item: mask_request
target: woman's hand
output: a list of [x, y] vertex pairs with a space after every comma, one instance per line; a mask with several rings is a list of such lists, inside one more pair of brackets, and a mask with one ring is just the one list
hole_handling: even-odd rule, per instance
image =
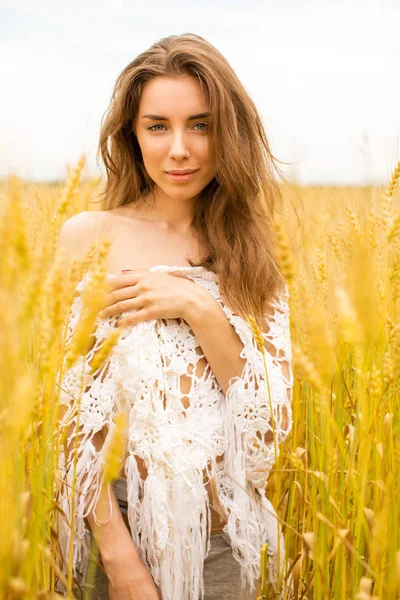
[[161, 600], [161, 595], [148, 570], [138, 557], [133, 560], [129, 560], [122, 558], [114, 557], [113, 561], [104, 565], [109, 582], [108, 591], [110, 600]]
[[111, 317], [127, 311], [136, 310], [134, 314], [125, 317], [118, 322], [119, 327], [136, 324], [142, 321], [157, 319], [182, 318], [186, 320], [191, 311], [197, 306], [200, 294], [205, 291], [192, 281], [182, 275], [170, 273], [151, 272], [146, 269], [136, 269], [122, 274], [109, 282], [108, 292], [106, 300], [106, 307], [100, 314], [101, 318]]

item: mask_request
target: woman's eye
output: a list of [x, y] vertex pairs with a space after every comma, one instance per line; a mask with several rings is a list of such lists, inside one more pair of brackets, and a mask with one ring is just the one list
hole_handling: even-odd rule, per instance
[[152, 128], [156, 127], [164, 127], [164, 126], [160, 124], [156, 124], [154, 125], [149, 127], [148, 129], [154, 131], [159, 131]]
[[204, 131], [208, 129], [209, 127], [209, 125], [208, 124], [204, 122], [199, 122], [201, 123], [197, 123], [196, 126], [199, 125], [204, 125], [205, 127], [206, 128], [201, 128], [201, 131]]

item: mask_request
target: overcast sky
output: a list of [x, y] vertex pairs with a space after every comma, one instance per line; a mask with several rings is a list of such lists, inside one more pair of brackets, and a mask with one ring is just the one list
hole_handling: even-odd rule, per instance
[[87, 174], [100, 174], [95, 158], [101, 118], [108, 105], [116, 77], [132, 59], [158, 39], [169, 35], [191, 32], [201, 35], [225, 55], [259, 109], [274, 153], [283, 161], [295, 163], [282, 169], [291, 180], [301, 183], [359, 184], [386, 181], [400, 156], [400, 0], [205, 0], [192, 2], [153, 0], [149, 2], [129, 0], [34, 1], [0, 0], [0, 83], [0, 177], [12, 172], [27, 178], [46, 180], [66, 177], [66, 165], [75, 165], [82, 151], [88, 156]]

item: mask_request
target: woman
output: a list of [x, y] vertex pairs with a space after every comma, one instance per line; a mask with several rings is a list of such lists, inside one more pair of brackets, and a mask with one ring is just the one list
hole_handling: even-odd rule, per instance
[[[98, 568], [93, 598], [128, 600], [256, 599], [261, 547], [269, 543], [269, 577], [275, 588], [284, 557], [283, 540], [273, 507], [266, 498], [264, 488], [282, 442], [291, 430], [291, 354], [287, 284], [280, 273], [272, 241], [271, 220], [279, 199], [279, 188], [274, 176], [275, 165], [257, 110], [225, 58], [199, 35], [187, 34], [163, 39], [132, 61], [120, 75], [102, 128], [99, 147], [107, 172], [104, 211], [79, 213], [63, 225], [59, 239], [69, 258], [83, 256], [93, 242], [108, 234], [112, 240], [107, 266], [109, 286], [104, 310], [100, 312], [93, 348], [62, 377], [60, 403], [66, 410], [60, 425], [70, 428], [70, 443], [79, 436], [77, 463], [66, 452], [63, 465], [65, 483], [58, 498], [75, 534], [72, 558], [75, 578], [85, 581], [91, 536], [95, 535], [100, 551], [102, 569]], [[113, 417], [118, 411], [127, 414], [127, 448], [123, 467], [114, 487], [103, 486], [106, 449], [114, 431]], [[90, 375], [89, 363], [112, 329], [120, 326], [121, 334], [105, 365]], [[259, 349], [247, 316], [253, 315], [262, 328], [265, 354]], [[70, 341], [83, 304], [79, 294], [74, 302], [68, 328]], [[60, 522], [62, 552], [67, 560], [69, 548], [69, 527]], [[77, 498], [73, 504], [67, 492], [76, 474]], [[78, 414], [76, 399], [82, 386], [82, 376], [85, 383]], [[87, 283], [88, 272], [76, 289], [80, 293]]]

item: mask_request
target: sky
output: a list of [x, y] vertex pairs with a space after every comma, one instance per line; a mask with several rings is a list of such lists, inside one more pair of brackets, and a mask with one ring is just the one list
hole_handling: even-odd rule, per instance
[[105, 168], [95, 162], [101, 119], [108, 106], [116, 78], [129, 62], [156, 41], [171, 34], [195, 33], [203, 37], [224, 54], [258, 108], [274, 155], [287, 164], [280, 167], [290, 181], [302, 184], [364, 185], [386, 183], [400, 158], [400, 34], [400, 0], [238, 0], [166, 1], [104, 0], [33, 1], [2, 0], [0, 8], [0, 178], [12, 173], [36, 181], [48, 181], [66, 177], [68, 167], [75, 166], [82, 152], [87, 156], [86, 176], [98, 176]]

